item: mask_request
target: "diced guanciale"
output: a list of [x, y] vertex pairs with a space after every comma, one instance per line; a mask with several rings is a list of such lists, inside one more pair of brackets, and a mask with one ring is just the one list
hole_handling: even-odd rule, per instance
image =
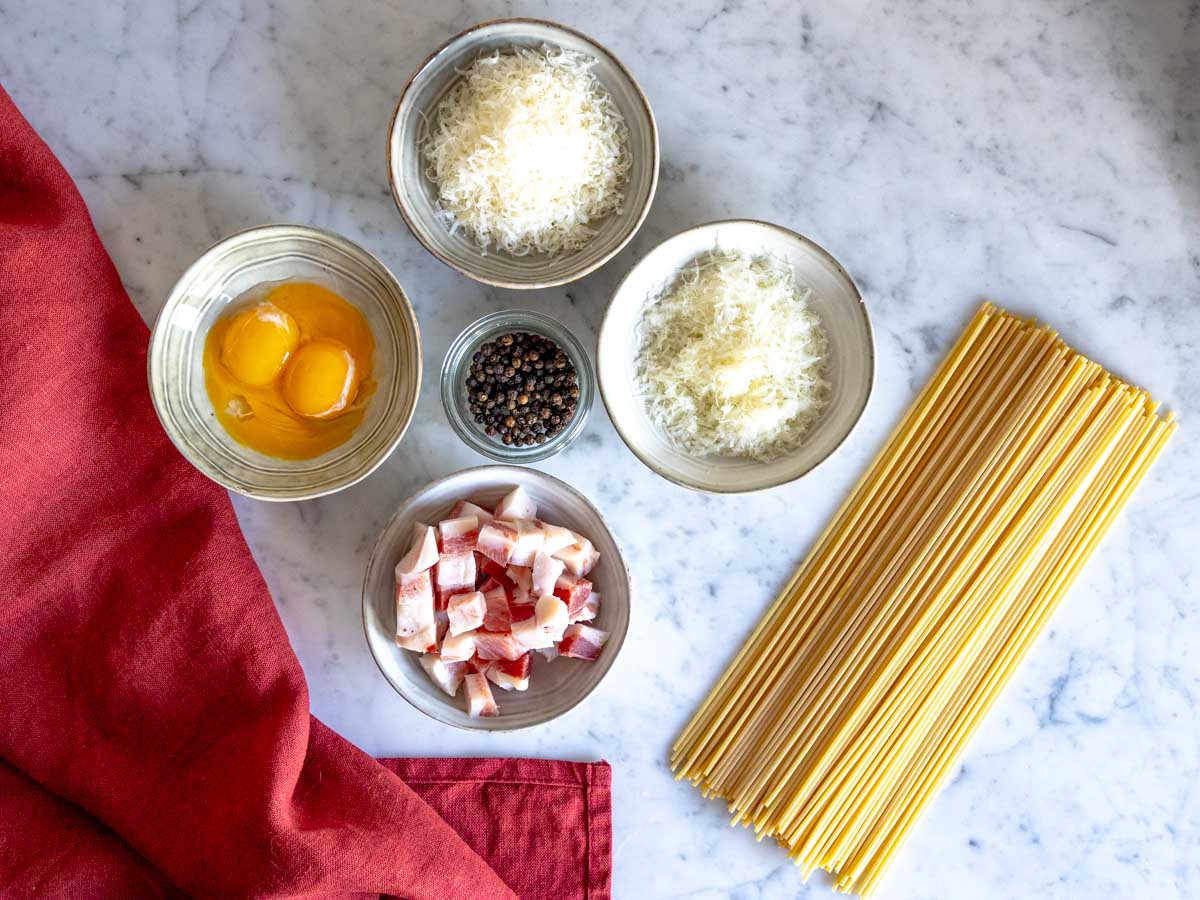
[[441, 658], [447, 662], [466, 662], [474, 656], [476, 651], [475, 638], [476, 632], [468, 632], [460, 635], [448, 635], [443, 639], [440, 649]]
[[578, 542], [580, 538], [569, 529], [560, 526], [543, 523], [544, 540], [543, 551], [553, 557], [557, 552]]
[[454, 519], [468, 516], [472, 516], [476, 517], [480, 525], [493, 519], [493, 514], [484, 508], [468, 501], [460, 500], [455, 503], [450, 512], [449, 518]]
[[397, 629], [396, 634], [397, 644], [403, 648], [423, 653], [436, 647], [437, 642], [433, 592], [428, 570], [409, 575], [402, 575], [397, 579], [396, 598]]
[[516, 487], [491, 511], [466, 499], [454, 503], [449, 516], [434, 527], [415, 524], [405, 554], [396, 567], [397, 639], [399, 646], [422, 653], [419, 662], [431, 680], [451, 697], [465, 684], [466, 709], [473, 717], [499, 714], [491, 684], [507, 691], [527, 691], [531, 680], [533, 650], [550, 662], [560, 656], [590, 661], [599, 658], [609, 633], [586, 623], [595, 623], [600, 613], [600, 598], [585, 576], [595, 568], [600, 556], [588, 538], [564, 527], [537, 520], [537, 506], [527, 491]]
[[498, 521], [491, 521], [483, 525], [480, 529], [477, 537], [475, 549], [482, 555], [501, 566], [506, 566], [510, 563], [514, 551], [517, 545], [518, 535], [516, 528], [510, 523]]
[[531, 592], [538, 597], [553, 593], [557, 580], [563, 573], [565, 566], [564, 562], [553, 558], [543, 551], [538, 553], [533, 564], [531, 578]]
[[528, 689], [532, 662], [532, 655], [530, 651], [515, 660], [511, 661], [504, 660], [498, 661], [487, 671], [487, 679], [504, 690], [524, 691]]
[[474, 552], [467, 550], [449, 554], [443, 551], [435, 568], [437, 589], [447, 594], [473, 590], [476, 582], [476, 569]]
[[442, 555], [454, 555], [475, 550], [480, 526], [478, 518], [473, 515], [444, 520], [438, 524], [438, 535]]
[[597, 592], [593, 590], [589, 594], [582, 608], [571, 618], [571, 622], [584, 622], [593, 621], [599, 613], [600, 603], [600, 596]]
[[577, 542], [554, 553], [554, 558], [563, 562], [567, 571], [577, 577], [585, 576], [593, 569], [599, 558], [599, 554], [589, 540], [582, 538]]
[[497, 504], [494, 514], [496, 518], [508, 520], [521, 519], [531, 519], [537, 516], [537, 508], [535, 502], [526, 490], [518, 485]]
[[569, 615], [567, 605], [560, 599], [552, 595], [546, 595], [539, 598], [536, 607], [535, 617], [539, 628], [555, 643], [560, 641], [568, 624]]
[[513, 660], [522, 655], [526, 649], [517, 641], [512, 633], [494, 633], [480, 630], [473, 633], [475, 638], [475, 652], [482, 659], [504, 659]]
[[484, 598], [486, 608], [482, 626], [486, 631], [495, 632], [505, 632], [509, 630], [511, 623], [511, 615], [507, 592], [504, 587], [493, 579], [489, 578], [481, 587], [481, 592]]
[[421, 523], [415, 523], [413, 530], [413, 534], [409, 549], [405, 555], [396, 566], [396, 577], [403, 575], [411, 575], [428, 569], [437, 563], [439, 555], [436, 535], [434, 529]]
[[591, 591], [591, 582], [585, 579], [565, 572], [558, 579], [553, 593], [567, 604], [569, 615], [574, 616], [582, 610]]
[[487, 610], [487, 605], [484, 594], [478, 591], [473, 591], [452, 595], [449, 600], [447, 611], [449, 619], [449, 630], [452, 635], [459, 635], [473, 630], [482, 626]]
[[560, 654], [565, 657], [587, 660], [594, 660], [598, 658], [609, 636], [608, 632], [580, 623], [567, 626], [562, 641], [558, 644]]
[[467, 708], [470, 717], [493, 717], [498, 715], [499, 711], [493, 696], [486, 676], [478, 674], [467, 674], [464, 680], [466, 688]]
[[456, 695], [466, 674], [467, 663], [463, 662], [447, 662], [435, 651], [421, 656], [419, 662], [432, 681], [446, 693], [452, 697]]
[[541, 523], [532, 519], [519, 519], [512, 522], [517, 534], [516, 543], [510, 557], [510, 563], [517, 566], [528, 567], [532, 566], [537, 555], [544, 545], [545, 535]]

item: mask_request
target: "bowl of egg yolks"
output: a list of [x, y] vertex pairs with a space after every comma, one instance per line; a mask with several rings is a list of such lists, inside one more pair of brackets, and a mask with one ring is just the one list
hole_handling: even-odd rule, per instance
[[345, 238], [315, 228], [272, 224], [237, 233], [212, 246], [185, 272], [170, 294], [153, 328], [148, 364], [151, 395], [160, 420], [174, 444], [201, 472], [232, 491], [263, 500], [301, 500], [332, 493], [363, 479], [386, 459], [402, 438], [415, 411], [421, 376], [420, 334], [413, 309], [399, 283], [377, 258]]

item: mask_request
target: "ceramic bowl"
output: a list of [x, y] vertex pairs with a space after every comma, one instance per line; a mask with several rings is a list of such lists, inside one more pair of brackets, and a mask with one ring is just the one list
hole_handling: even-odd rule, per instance
[[[418, 69], [403, 90], [391, 122], [388, 138], [389, 181], [395, 202], [413, 235], [437, 258], [471, 278], [490, 285], [516, 289], [546, 288], [571, 282], [599, 268], [623, 248], [638, 230], [648, 213], [658, 183], [659, 143], [655, 120], [647, 100], [637, 81], [608, 49], [571, 28], [538, 19], [513, 18], [483, 22], [455, 36], [432, 54]], [[598, 61], [593, 71], [610, 94], [628, 125], [632, 163], [622, 212], [608, 217], [600, 224], [598, 233], [581, 251], [558, 257], [536, 254], [520, 257], [492, 250], [485, 255], [469, 237], [451, 233], [438, 214], [435, 184], [428, 178], [419, 148], [427, 119], [463, 69], [483, 53], [515, 47], [539, 47], [549, 45], [586, 54]]]
[[[597, 373], [602, 398], [614, 426], [632, 452], [653, 471], [685, 487], [716, 493], [745, 492], [769, 488], [801, 478], [833, 453], [853, 429], [866, 406], [873, 385], [874, 349], [868, 312], [850, 275], [829, 253], [808, 238], [776, 225], [751, 220], [730, 220], [693, 227], [661, 243], [638, 262], [618, 286], [603, 321], [598, 340]], [[797, 450], [772, 462], [688, 454], [674, 444], [660, 427], [650, 420], [635, 388], [635, 360], [641, 342], [639, 330], [644, 306], [670, 286], [683, 268], [704, 254], [718, 248], [751, 256], [769, 254], [790, 264], [798, 282], [814, 289], [809, 303], [820, 318], [828, 336], [832, 393], [825, 408]]]
[[[584, 496], [565, 483], [543, 473], [519, 466], [493, 465], [464, 470], [426, 486], [400, 506], [380, 536], [368, 562], [361, 599], [364, 628], [370, 651], [385, 678], [405, 700], [434, 719], [460, 728], [485, 731], [517, 730], [551, 721], [579, 704], [596, 688], [616, 659], [628, 627], [630, 612], [630, 579], [620, 550], [600, 514]], [[407, 549], [414, 522], [435, 523], [444, 518], [457, 500], [466, 499], [489, 508], [518, 484], [534, 497], [540, 519], [570, 528], [589, 537], [600, 554], [600, 561], [588, 577], [601, 597], [600, 613], [593, 624], [611, 634], [597, 661], [560, 658], [550, 661], [535, 653], [529, 689], [523, 693], [492, 688], [501, 714], [491, 718], [472, 718], [466, 713], [463, 689], [453, 699], [435, 685], [419, 664], [419, 654], [399, 648], [395, 641], [395, 566]]]
[[[256, 499], [279, 501], [308, 499], [338, 491], [366, 477], [387, 458], [403, 437], [415, 410], [421, 380], [421, 350], [416, 316], [401, 286], [378, 258], [343, 237], [313, 228], [289, 225], [267, 225], [234, 234], [211, 247], [185, 272], [171, 292], [155, 324], [150, 343], [148, 369], [151, 396], [159, 418], [173, 443], [198, 470], [228, 489]], [[218, 422], [207, 393], [202, 362], [204, 343], [210, 327], [238, 297], [264, 283], [307, 280], [328, 287], [358, 308], [369, 324], [375, 341], [373, 376], [377, 386], [368, 403], [364, 420], [346, 443], [314, 459], [284, 460], [264, 455], [235, 441]]]

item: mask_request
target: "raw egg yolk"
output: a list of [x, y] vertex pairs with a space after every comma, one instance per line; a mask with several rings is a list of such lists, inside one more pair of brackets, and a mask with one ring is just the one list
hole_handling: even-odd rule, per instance
[[354, 400], [360, 378], [354, 357], [343, 343], [331, 340], [316, 340], [301, 347], [294, 355], [286, 370], [283, 391], [288, 405], [299, 415], [311, 418], [327, 418], [339, 414]]
[[240, 313], [234, 318], [225, 334], [221, 350], [221, 361], [235, 378], [244, 384], [257, 387], [268, 385], [276, 379], [300, 341], [300, 330], [294, 318], [288, 313], [271, 303], [262, 303]]

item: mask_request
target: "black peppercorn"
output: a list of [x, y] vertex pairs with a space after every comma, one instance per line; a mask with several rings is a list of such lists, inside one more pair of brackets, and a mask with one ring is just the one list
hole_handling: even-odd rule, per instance
[[566, 353], [551, 340], [541, 335], [521, 331], [503, 334], [481, 345], [474, 351], [465, 383], [470, 414], [486, 435], [511, 446], [526, 447], [544, 443], [562, 431], [574, 416], [579, 396], [578, 376]]

